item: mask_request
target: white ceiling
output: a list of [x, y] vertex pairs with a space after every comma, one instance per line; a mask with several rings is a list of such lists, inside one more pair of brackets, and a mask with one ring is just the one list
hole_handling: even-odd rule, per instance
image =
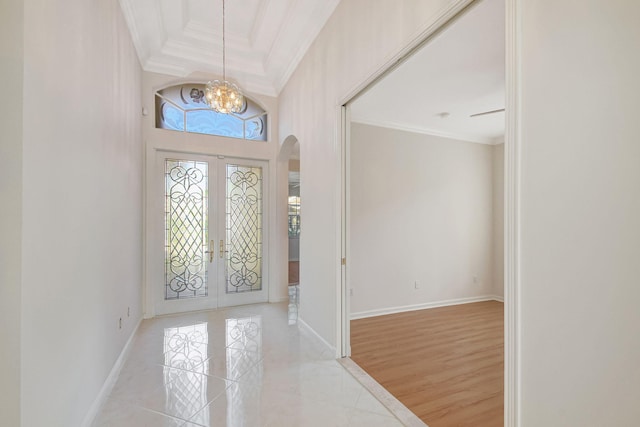
[[[351, 116], [353, 121], [489, 144], [503, 142], [505, 114], [499, 113], [470, 118], [472, 114], [504, 108], [505, 91], [504, 0], [483, 0], [428, 43], [410, 58], [351, 104]], [[442, 113], [449, 113], [447, 118], [442, 117]]]
[[[226, 59], [227, 79], [236, 82], [247, 92], [274, 96], [278, 94], [337, 5], [340, 0], [227, 0], [225, 15]], [[120, 0], [143, 70], [182, 77], [195, 72], [202, 72], [222, 76], [222, 0]]]

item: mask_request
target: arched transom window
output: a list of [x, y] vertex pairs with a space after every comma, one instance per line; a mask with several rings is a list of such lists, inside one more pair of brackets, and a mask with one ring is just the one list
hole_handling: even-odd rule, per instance
[[223, 114], [217, 113], [210, 109], [204, 100], [205, 84], [193, 83], [188, 83], [170, 87], [157, 91], [155, 99], [156, 128], [195, 133], [223, 136], [250, 140], [267, 141], [267, 112], [254, 101], [245, 96], [245, 104], [243, 110], [236, 114]]

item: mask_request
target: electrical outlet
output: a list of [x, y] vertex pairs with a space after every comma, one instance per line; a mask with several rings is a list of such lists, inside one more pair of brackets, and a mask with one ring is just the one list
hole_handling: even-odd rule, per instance
[[414, 283], [414, 289], [420, 289], [420, 282], [416, 280]]
[[122, 329], [122, 318], [119, 318], [119, 329]]

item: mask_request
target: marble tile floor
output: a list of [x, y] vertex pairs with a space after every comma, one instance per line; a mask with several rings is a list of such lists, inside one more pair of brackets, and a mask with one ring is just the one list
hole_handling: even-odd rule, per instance
[[286, 303], [250, 305], [204, 312], [162, 317], [143, 321], [132, 343], [130, 352], [111, 393], [93, 423], [95, 427], [227, 426], [232, 427], [272, 426], [285, 427], [344, 426], [391, 427], [403, 425], [334, 358], [334, 354], [308, 332], [292, 321], [291, 304]]

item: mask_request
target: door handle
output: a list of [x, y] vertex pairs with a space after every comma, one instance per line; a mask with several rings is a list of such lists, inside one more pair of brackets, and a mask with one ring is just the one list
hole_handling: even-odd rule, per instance
[[221, 239], [220, 242], [219, 252], [220, 254], [220, 258], [224, 258], [224, 254], [229, 251], [225, 251], [224, 240]]
[[205, 253], [209, 254], [209, 261], [210, 263], [213, 262], [214, 258], [214, 240], [210, 240], [209, 245], [209, 250], [205, 251]]

